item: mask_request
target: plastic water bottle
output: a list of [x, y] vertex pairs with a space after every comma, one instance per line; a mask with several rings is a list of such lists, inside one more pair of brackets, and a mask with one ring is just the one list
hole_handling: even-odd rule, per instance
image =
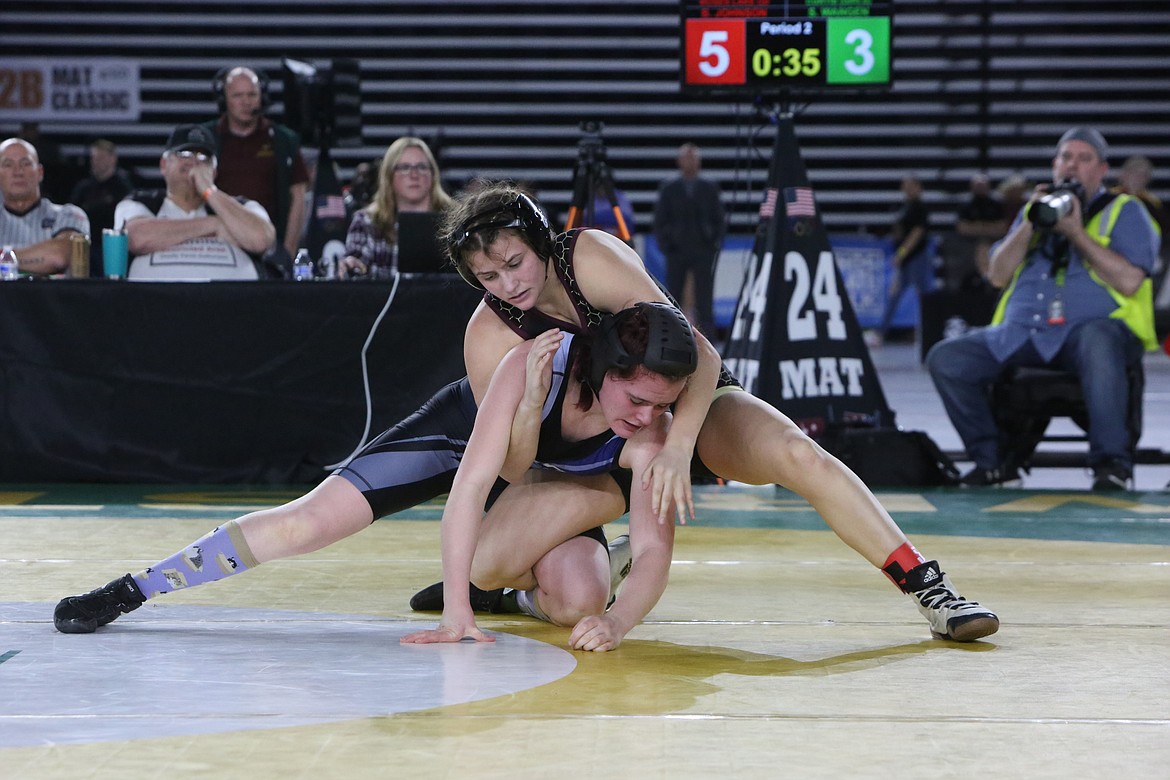
[[306, 248], [301, 248], [296, 255], [293, 266], [293, 276], [295, 281], [314, 281], [315, 265]]
[[0, 281], [11, 281], [19, 279], [20, 275], [19, 270], [18, 260], [12, 246], [4, 246], [0, 254]]

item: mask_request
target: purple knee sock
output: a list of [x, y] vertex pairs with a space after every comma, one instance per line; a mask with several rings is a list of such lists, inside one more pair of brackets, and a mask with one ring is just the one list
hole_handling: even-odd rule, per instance
[[258, 565], [247, 544], [237, 522], [233, 520], [218, 527], [186, 548], [135, 575], [136, 582], [148, 599], [156, 595], [207, 583], [240, 573]]

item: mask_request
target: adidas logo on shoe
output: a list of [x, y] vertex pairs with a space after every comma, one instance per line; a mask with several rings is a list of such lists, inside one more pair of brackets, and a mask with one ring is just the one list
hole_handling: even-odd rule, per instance
[[933, 638], [964, 642], [972, 641], [995, 633], [999, 627], [999, 620], [995, 614], [978, 603], [961, 596], [934, 560], [919, 565], [907, 573], [903, 590], [913, 598], [919, 611], [928, 620]]

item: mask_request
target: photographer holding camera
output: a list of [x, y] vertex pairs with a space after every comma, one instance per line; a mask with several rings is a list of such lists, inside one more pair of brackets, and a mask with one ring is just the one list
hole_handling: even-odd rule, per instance
[[926, 363], [948, 414], [976, 467], [961, 479], [966, 486], [1016, 485], [1021, 481], [1015, 464], [1001, 462], [1001, 438], [991, 408], [989, 387], [1011, 367], [1047, 367], [1071, 372], [1079, 376], [1088, 411], [1089, 463], [1094, 473], [1093, 490], [1118, 490], [1126, 488], [1133, 473], [1126, 420], [1127, 368], [1142, 359], [1142, 349], [1155, 350], [1151, 276], [1159, 242], [1150, 216], [1142, 204], [1130, 195], [1108, 193], [1103, 184], [1108, 170], [1106, 141], [1096, 129], [1076, 126], [1061, 137], [1052, 166], [1053, 185], [1039, 185], [1003, 239], [991, 248], [988, 280], [1003, 291], [991, 326], [935, 345]]

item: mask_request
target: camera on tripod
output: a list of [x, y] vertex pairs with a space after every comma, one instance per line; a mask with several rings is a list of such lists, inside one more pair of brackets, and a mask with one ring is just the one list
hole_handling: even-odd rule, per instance
[[1043, 230], [1049, 230], [1062, 218], [1072, 212], [1074, 198], [1084, 201], [1084, 186], [1074, 179], [1067, 179], [1056, 185], [1051, 192], [1041, 197], [1029, 210], [1029, 219], [1036, 228]]
[[582, 135], [577, 144], [577, 165], [574, 170], [572, 187], [573, 193], [566, 222], [566, 231], [581, 226], [598, 226], [596, 204], [607, 202], [616, 228], [610, 231], [629, 244], [631, 237], [630, 231], [621, 212], [611, 170], [608, 163], [606, 147], [601, 135], [604, 125], [598, 120], [580, 121], [578, 127]]

